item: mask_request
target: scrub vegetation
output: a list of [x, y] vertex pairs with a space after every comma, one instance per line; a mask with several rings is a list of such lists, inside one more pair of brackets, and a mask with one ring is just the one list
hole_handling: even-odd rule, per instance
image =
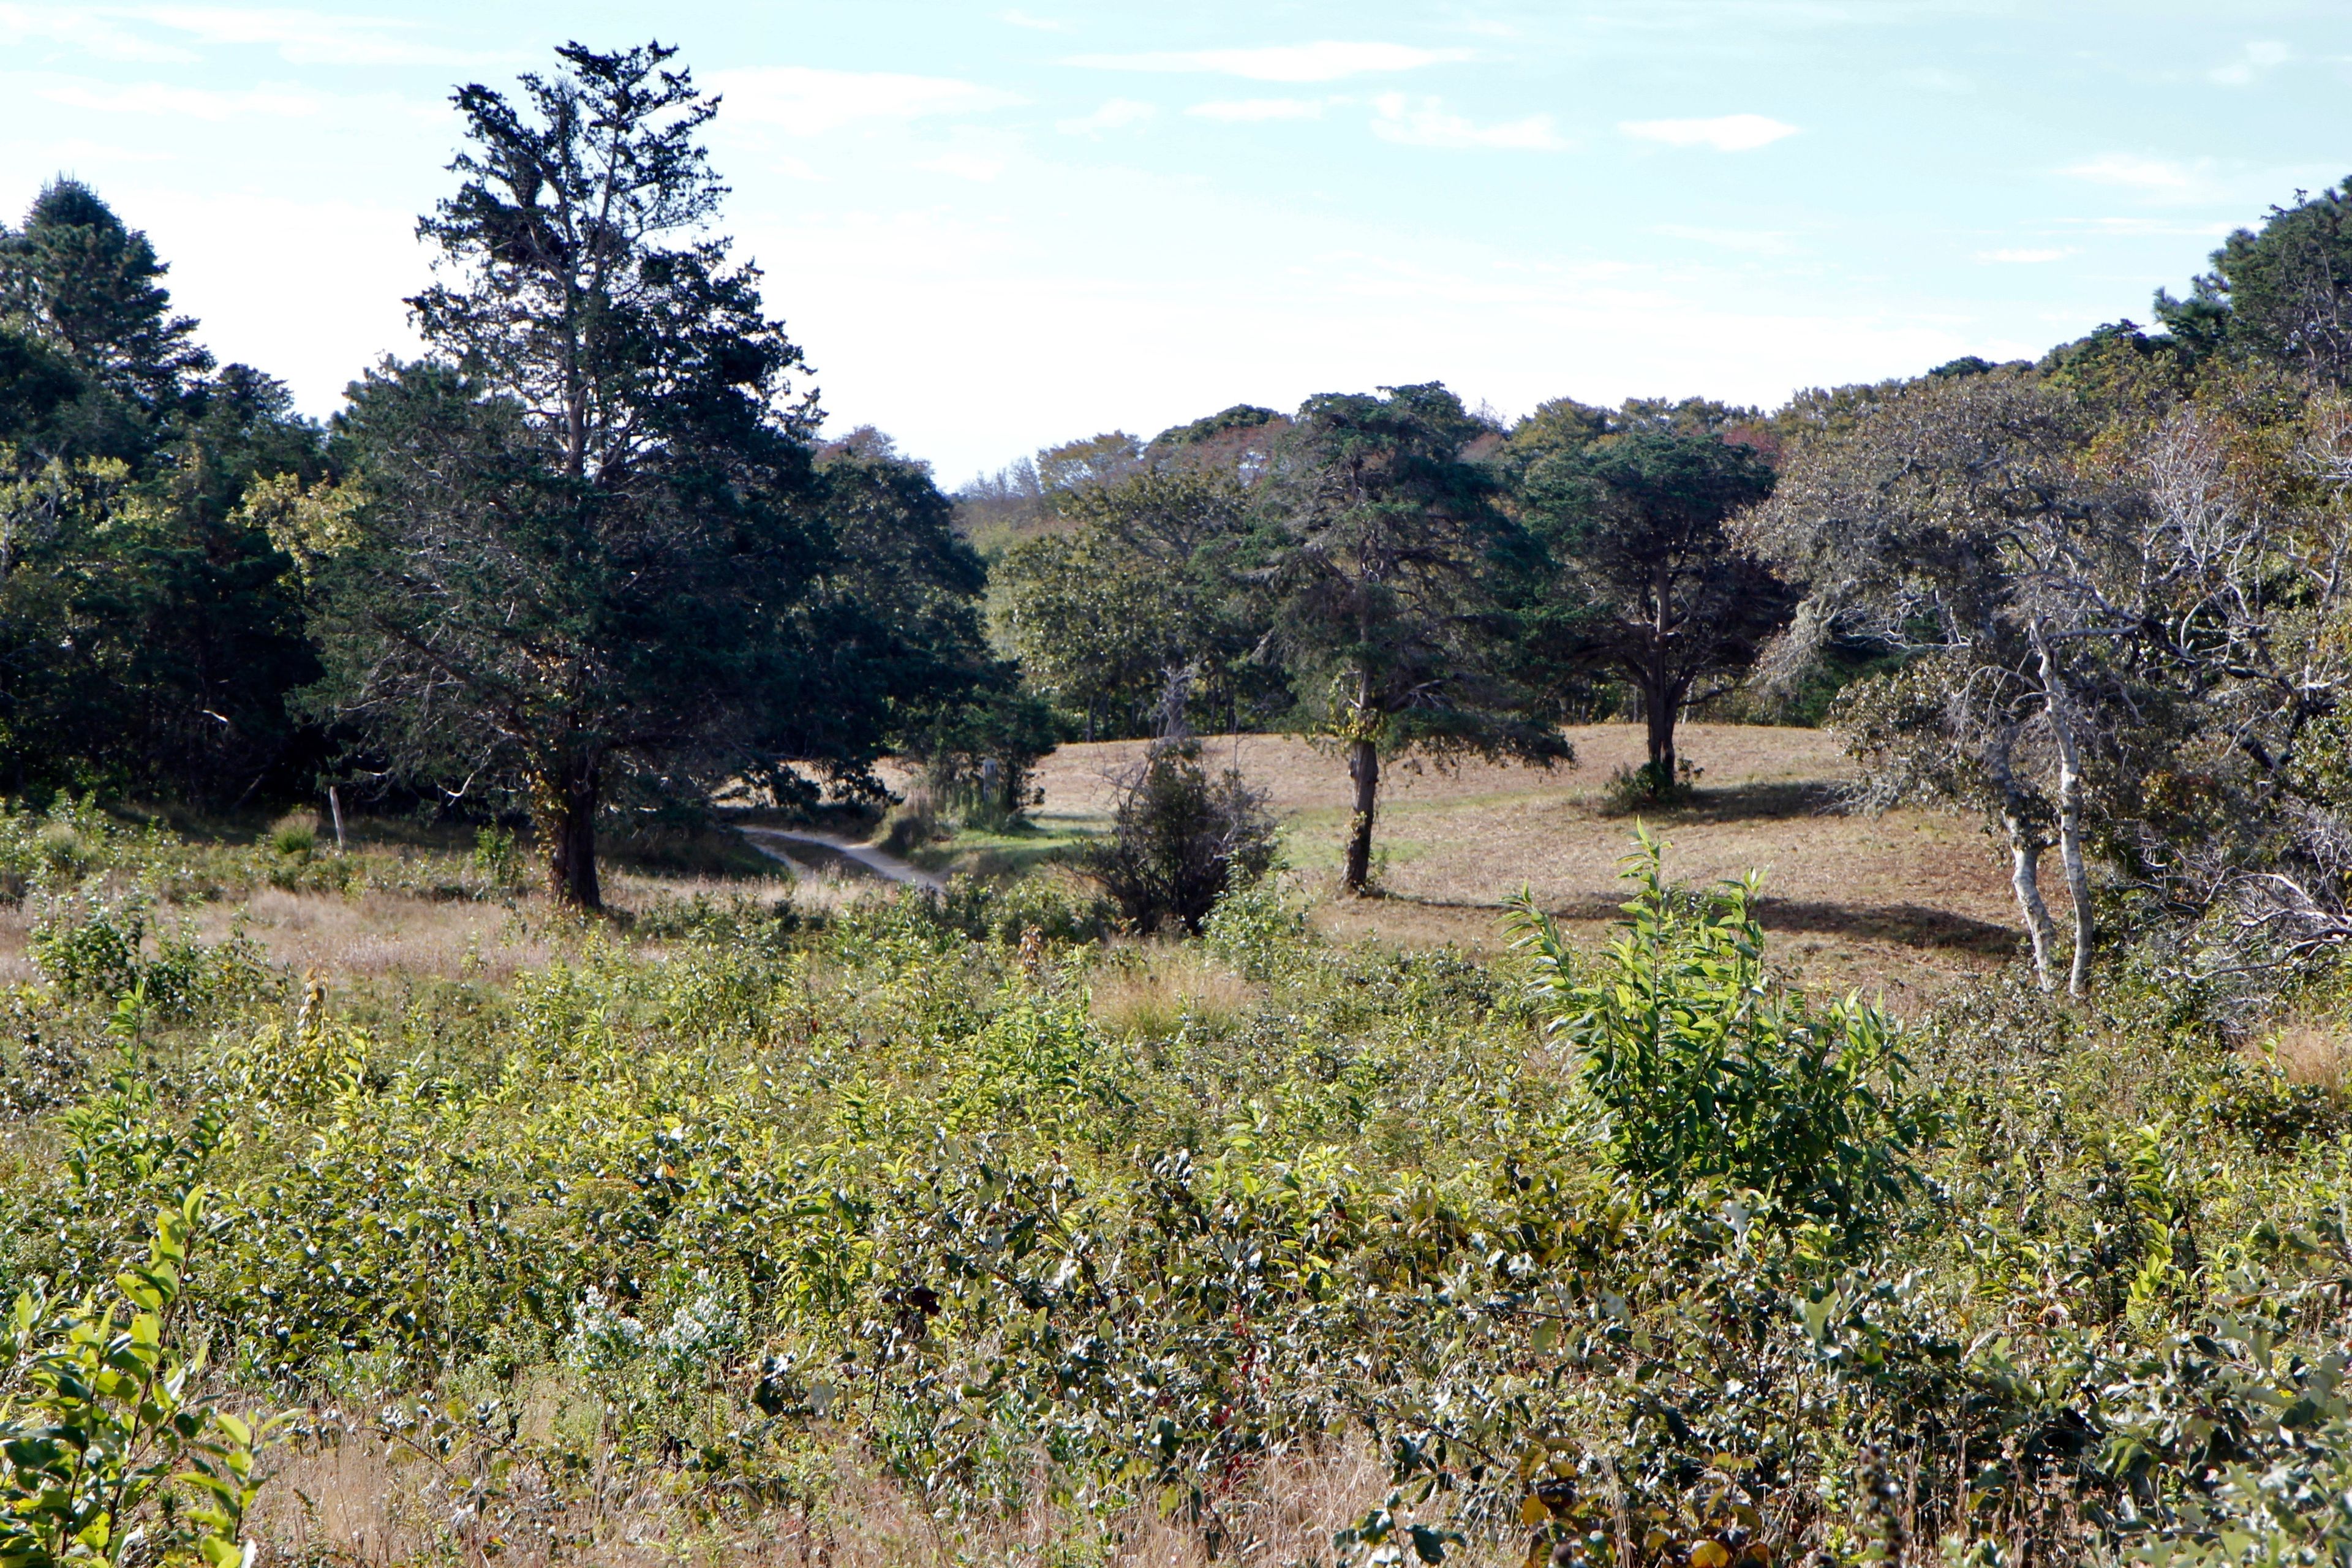
[[701, 132], [719, 107], [666, 49], [569, 47], [513, 92], [462, 87], [450, 195], [419, 223], [439, 267], [413, 309], [424, 355], [369, 369], [324, 426], [251, 367], [216, 365], [171, 305], [152, 246], [84, 184], [53, 181], [0, 253], [0, 1568], [208, 1563], [1506, 1564], [1561, 1568], [2352, 1563], [2352, 792], [2344, 694], [2352, 685], [2352, 187], [2304, 195], [2228, 240], [2188, 293], [2028, 361], [1803, 394], [1770, 412], [1686, 398], [1494, 417], [1425, 383], [1066, 442], [950, 496], [878, 430], [828, 437], [802, 356], [726, 238]]

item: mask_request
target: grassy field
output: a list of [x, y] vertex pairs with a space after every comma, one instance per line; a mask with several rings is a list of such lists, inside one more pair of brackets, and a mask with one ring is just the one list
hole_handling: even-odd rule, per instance
[[[1684, 884], [1701, 884], [1760, 868], [1766, 874], [1765, 924], [1782, 938], [1780, 959], [1811, 985], [1882, 993], [1900, 1011], [2011, 956], [2021, 935], [2000, 863], [1973, 820], [1919, 810], [1854, 816], [1836, 809], [1851, 764], [1820, 730], [1691, 724], [1683, 732], [1682, 752], [1702, 770], [1693, 803], [1647, 816], [1648, 826], [1673, 846], [1669, 869]], [[1637, 819], [1610, 811], [1605, 788], [1612, 773], [1643, 761], [1642, 731], [1627, 724], [1575, 729], [1576, 766], [1555, 770], [1475, 763], [1447, 771], [1398, 767], [1385, 780], [1379, 830], [1383, 898], [1358, 900], [1328, 898], [1351, 796], [1342, 760], [1290, 737], [1248, 736], [1212, 742], [1210, 760], [1236, 763], [1285, 821], [1286, 855], [1316, 898], [1315, 923], [1329, 935], [1413, 948], [1451, 942], [1483, 953], [1500, 944], [1500, 909], [1523, 882], [1583, 941], [1600, 941], [1618, 913], [1617, 868]], [[1045, 801], [1034, 816], [1042, 836], [1065, 843], [1107, 825], [1115, 775], [1142, 754], [1144, 742], [1063, 746], [1038, 771]]]
[[[1966, 977], [1995, 969], [2017, 949], [2015, 914], [1996, 854], [1972, 820], [1917, 810], [1857, 816], [1836, 809], [1849, 765], [1827, 734], [1811, 730], [1695, 724], [1685, 731], [1684, 750], [1703, 770], [1695, 801], [1645, 818], [1672, 847], [1670, 871], [1687, 886], [1763, 869], [1778, 962], [1810, 985], [1883, 994], [1897, 1012], [1913, 1008]], [[1642, 760], [1638, 729], [1610, 724], [1574, 731], [1578, 764], [1558, 770], [1474, 763], [1452, 770], [1396, 767], [1385, 780], [1379, 837], [1382, 897], [1355, 900], [1332, 896], [1350, 790], [1341, 760], [1294, 738], [1253, 735], [1212, 743], [1211, 761], [1236, 763], [1284, 821], [1286, 854], [1317, 928], [1329, 937], [1408, 950], [1449, 944], [1486, 955], [1500, 949], [1502, 906], [1524, 881], [1580, 942], [1604, 940], [1622, 896], [1616, 873], [1638, 819], [1611, 810], [1605, 784], [1612, 772]], [[408, 824], [353, 823], [351, 863], [365, 870], [351, 888], [320, 889], [316, 874], [258, 873], [250, 897], [199, 902], [175, 914], [210, 942], [239, 928], [294, 973], [372, 978], [507, 980], [576, 946], [583, 931], [542, 906], [527, 860], [502, 900], [454, 897], [457, 844], [437, 844]], [[797, 847], [802, 875], [759, 858], [734, 864], [707, 845], [619, 861], [607, 871], [607, 894], [623, 919], [678, 905], [794, 902], [817, 914], [875, 885], [866, 868], [819, 849]], [[1045, 803], [1014, 832], [962, 834], [911, 853], [926, 870], [1006, 876], [1065, 858], [1108, 826], [1115, 774], [1142, 755], [1143, 742], [1066, 745], [1037, 771]], [[34, 914], [0, 904], [0, 984], [33, 979], [26, 944]]]

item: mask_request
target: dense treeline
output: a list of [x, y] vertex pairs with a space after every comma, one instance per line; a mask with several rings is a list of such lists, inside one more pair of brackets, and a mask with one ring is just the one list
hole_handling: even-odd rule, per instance
[[1011, 672], [987, 651], [976, 603], [983, 574], [926, 469], [873, 441], [821, 444], [814, 394], [793, 384], [801, 353], [764, 310], [758, 273], [709, 231], [722, 193], [698, 139], [717, 106], [656, 47], [608, 55], [570, 47], [551, 77], [525, 77], [518, 100], [478, 86], [456, 95], [467, 139], [456, 190], [418, 227], [439, 258], [434, 286], [408, 301], [427, 353], [368, 370], [326, 427], [295, 416], [281, 385], [242, 365], [215, 371], [170, 303], [152, 246], [84, 185], [57, 181], [0, 247], [0, 449], [8, 470], [0, 584], [0, 786], [37, 796], [59, 790], [161, 797], [215, 810], [303, 794], [329, 779], [532, 821], [559, 899], [594, 908], [600, 818], [702, 808], [722, 786], [792, 804], [878, 795], [873, 761], [1014, 702]]
[[[2158, 331], [2119, 321], [2027, 363], [1960, 359], [1910, 380], [1805, 393], [1770, 414], [1694, 400], [1599, 409], [1561, 399], [1509, 426], [1473, 416], [1436, 385], [1312, 399], [1291, 417], [1244, 406], [1143, 442], [1114, 434], [1060, 448], [964, 492], [966, 511], [998, 542], [993, 613], [1033, 687], [1083, 733], [1181, 733], [1192, 710], [1213, 722], [1298, 728], [1332, 741], [1358, 787], [1344, 880], [1363, 886], [1382, 762], [1398, 754], [1558, 756], [1559, 721], [1616, 711], [1647, 722], [1650, 757], [1632, 793], [1665, 802], [1688, 788], [1674, 731], [1689, 709], [1829, 719], [1864, 763], [1866, 804], [1920, 798], [1981, 810], [2005, 847], [2040, 979], [2084, 990], [2103, 928], [2174, 932], [2183, 961], [2221, 973], [2296, 959], [2352, 933], [2339, 694], [2352, 675], [2343, 563], [2352, 496], [2352, 363], [2336, 325], [2352, 302], [2346, 191], [2323, 191], [2231, 237], [2185, 300], [2158, 293]], [[2042, 885], [2043, 858], [2057, 850], [2073, 930], [2062, 943]]]

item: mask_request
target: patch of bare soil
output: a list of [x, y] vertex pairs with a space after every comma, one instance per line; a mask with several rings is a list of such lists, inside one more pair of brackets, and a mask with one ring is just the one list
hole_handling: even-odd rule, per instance
[[[1853, 816], [1836, 809], [1851, 764], [1829, 736], [1815, 730], [1692, 724], [1680, 731], [1680, 751], [1702, 770], [1692, 803], [1646, 815], [1647, 826], [1669, 845], [1668, 875], [1686, 887], [1758, 870], [1765, 874], [1764, 916], [1777, 962], [1813, 986], [1880, 994], [1900, 1011], [2010, 958], [2021, 939], [2003, 870], [1993, 848], [1972, 820], [1918, 810]], [[1612, 772], [1644, 760], [1643, 731], [1633, 725], [1596, 725], [1571, 731], [1578, 763], [1556, 770], [1473, 763], [1453, 770], [1395, 768], [1384, 779], [1377, 845], [1386, 855], [1377, 900], [1318, 899], [1315, 921], [1333, 935], [1413, 946], [1452, 942], [1481, 952], [1499, 949], [1501, 907], [1524, 884], [1583, 942], [1604, 942], [1625, 893], [1618, 876], [1636, 820], [1608, 812], [1605, 785]], [[1285, 820], [1289, 858], [1320, 894], [1333, 882], [1351, 796], [1343, 760], [1296, 739], [1250, 735], [1207, 743], [1207, 761], [1236, 764]], [[1142, 754], [1143, 742], [1064, 746], [1038, 769], [1046, 820], [1097, 825], [1108, 817], [1113, 775]]]

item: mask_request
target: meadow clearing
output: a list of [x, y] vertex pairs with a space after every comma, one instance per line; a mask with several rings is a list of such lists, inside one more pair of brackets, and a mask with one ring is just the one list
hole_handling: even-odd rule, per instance
[[[1376, 899], [1318, 898], [1313, 921], [1334, 938], [1494, 953], [1502, 943], [1502, 906], [1523, 883], [1583, 942], [1603, 941], [1623, 899], [1618, 874], [1637, 821], [1671, 843], [1670, 873], [1683, 885], [1703, 885], [1758, 869], [1765, 874], [1764, 924], [1779, 940], [1775, 959], [1811, 985], [1880, 994], [1900, 1011], [2012, 957], [2021, 934], [2002, 864], [1976, 820], [1913, 807], [1874, 815], [1845, 811], [1841, 792], [1853, 768], [1830, 734], [1811, 728], [1687, 724], [1683, 750], [1702, 770], [1696, 801], [1629, 814], [1609, 805], [1610, 775], [1642, 761], [1642, 730], [1632, 724], [1574, 727], [1575, 766], [1552, 769], [1469, 762], [1453, 769], [1398, 767], [1386, 775], [1377, 842], [1385, 854]], [[1251, 735], [1204, 741], [1209, 763], [1238, 767], [1285, 822], [1285, 852], [1308, 891], [1329, 889], [1350, 799], [1343, 759], [1295, 737]], [[1039, 765], [1036, 825], [1046, 835], [1077, 837], [1107, 827], [1116, 774], [1143, 755], [1146, 742], [1065, 744]]]

